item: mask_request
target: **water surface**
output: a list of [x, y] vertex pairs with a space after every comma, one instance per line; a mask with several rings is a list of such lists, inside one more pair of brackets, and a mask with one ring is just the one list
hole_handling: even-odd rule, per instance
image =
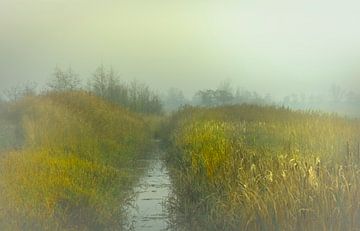
[[163, 162], [157, 154], [153, 158], [145, 160], [139, 160], [139, 168], [146, 168], [145, 173], [134, 190], [135, 195], [130, 208], [129, 215], [131, 225], [130, 230], [143, 231], [152, 231], [169, 230], [168, 225], [169, 216], [165, 204], [169, 196], [171, 185], [167, 169]]

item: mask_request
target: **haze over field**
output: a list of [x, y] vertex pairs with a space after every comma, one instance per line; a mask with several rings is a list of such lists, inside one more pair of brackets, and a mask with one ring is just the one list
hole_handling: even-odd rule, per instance
[[360, 230], [360, 202], [360, 180], [360, 2], [353, 0], [182, 0], [176, 1], [152, 0], [0, 0], [0, 230], [87, 230], [187, 230], [191, 231], [286, 230], [290, 231], [345, 230]]
[[259, 1], [142, 1], [58, 0], [0, 0], [0, 90], [28, 81], [45, 82], [56, 65], [63, 67], [70, 66], [83, 77], [88, 77], [97, 65], [102, 64], [115, 67], [125, 79], [135, 78], [161, 90], [175, 86], [184, 90], [185, 94], [190, 95], [199, 89], [216, 87], [221, 80], [231, 79], [234, 84], [263, 93], [269, 93], [277, 97], [293, 93], [316, 93], [328, 91], [332, 84], [337, 84], [346, 89], [357, 91], [360, 84], [359, 56], [360, 52], [360, 31], [357, 24], [360, 20], [360, 3], [354, 0], [312, 1], [291, 1], [281, 0]]

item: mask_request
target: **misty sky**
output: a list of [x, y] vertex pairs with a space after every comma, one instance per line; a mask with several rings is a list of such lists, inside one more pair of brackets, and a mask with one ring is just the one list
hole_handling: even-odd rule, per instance
[[149, 84], [159, 90], [171, 87], [178, 87], [188, 94], [198, 89], [216, 87], [222, 80], [231, 79], [234, 84], [248, 89], [280, 96], [292, 93], [310, 93], [327, 91], [333, 83], [356, 91], [360, 90], [360, 2], [355, 0], [272, 0], [206, 1], [200, 0], [164, 1], [134, 0], [128, 1], [104, 0], [0, 0], [0, 90], [27, 81], [44, 82], [51, 74], [55, 66], [66, 67], [70, 66], [83, 77], [88, 77], [98, 65], [111, 66], [119, 72], [123, 79], [135, 78]]

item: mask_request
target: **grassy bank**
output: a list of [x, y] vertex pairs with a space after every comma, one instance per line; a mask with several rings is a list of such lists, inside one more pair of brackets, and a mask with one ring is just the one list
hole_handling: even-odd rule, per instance
[[175, 189], [175, 195], [170, 206], [175, 215], [174, 222], [189, 230], [356, 230], [360, 228], [360, 153], [359, 149], [360, 133], [360, 121], [345, 119], [332, 115], [309, 112], [296, 112], [282, 108], [243, 105], [207, 109], [203, 108], [186, 108], [173, 115], [168, 122], [167, 133], [171, 134], [168, 141], [172, 150], [167, 154]]
[[[3, 133], [13, 134], [12, 140], [17, 140], [16, 145], [10, 145], [8, 140], [3, 140], [3, 148], [0, 161], [0, 192], [2, 196], [0, 200], [0, 230], [112, 230], [121, 229], [125, 222], [123, 207], [130, 189], [135, 180], [137, 175], [131, 168], [132, 162], [145, 153], [150, 144], [151, 133], [149, 123], [140, 116], [127, 110], [109, 103], [85, 92], [50, 93], [40, 96], [27, 97], [19, 101], [9, 104], [2, 113], [3, 127]], [[4, 131], [5, 127], [9, 132]]]

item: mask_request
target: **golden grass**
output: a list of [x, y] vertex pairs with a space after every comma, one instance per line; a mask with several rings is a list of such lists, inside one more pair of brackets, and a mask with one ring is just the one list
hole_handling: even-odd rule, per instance
[[189, 108], [181, 111], [173, 117], [172, 144], [177, 152], [168, 157], [173, 168], [172, 172], [176, 188], [176, 200], [173, 205], [182, 218], [188, 229], [199, 230], [354, 230], [360, 229], [360, 173], [359, 160], [360, 122], [356, 120], [348, 120], [336, 116], [316, 113], [295, 112], [285, 109], [244, 105], [209, 109], [199, 109]]
[[[2, 200], [6, 203], [4, 207], [4, 214], [9, 220], [13, 222], [11, 229], [48, 229], [81, 228], [90, 227], [99, 229], [110, 225], [116, 227], [121, 224], [121, 206], [123, 198], [117, 194], [121, 194], [121, 188], [128, 188], [130, 183], [126, 172], [107, 166], [83, 160], [74, 155], [70, 155], [66, 157], [54, 157], [46, 151], [38, 151], [35, 153], [10, 153], [1, 161], [2, 195]], [[112, 223], [118, 219], [118, 224]], [[114, 207], [113, 203], [119, 205]]]
[[66, 93], [52, 93], [42, 96], [27, 98], [11, 107], [12, 117], [17, 118], [22, 129], [25, 142], [21, 150], [8, 152], [0, 158], [0, 192], [2, 196], [0, 203], [0, 230], [112, 230], [121, 229], [125, 222], [123, 207], [135, 176], [133, 171], [129, 167], [138, 156], [142, 155], [149, 145], [150, 135], [148, 126], [141, 117], [126, 110], [110, 104], [84, 92], [70, 92]]

